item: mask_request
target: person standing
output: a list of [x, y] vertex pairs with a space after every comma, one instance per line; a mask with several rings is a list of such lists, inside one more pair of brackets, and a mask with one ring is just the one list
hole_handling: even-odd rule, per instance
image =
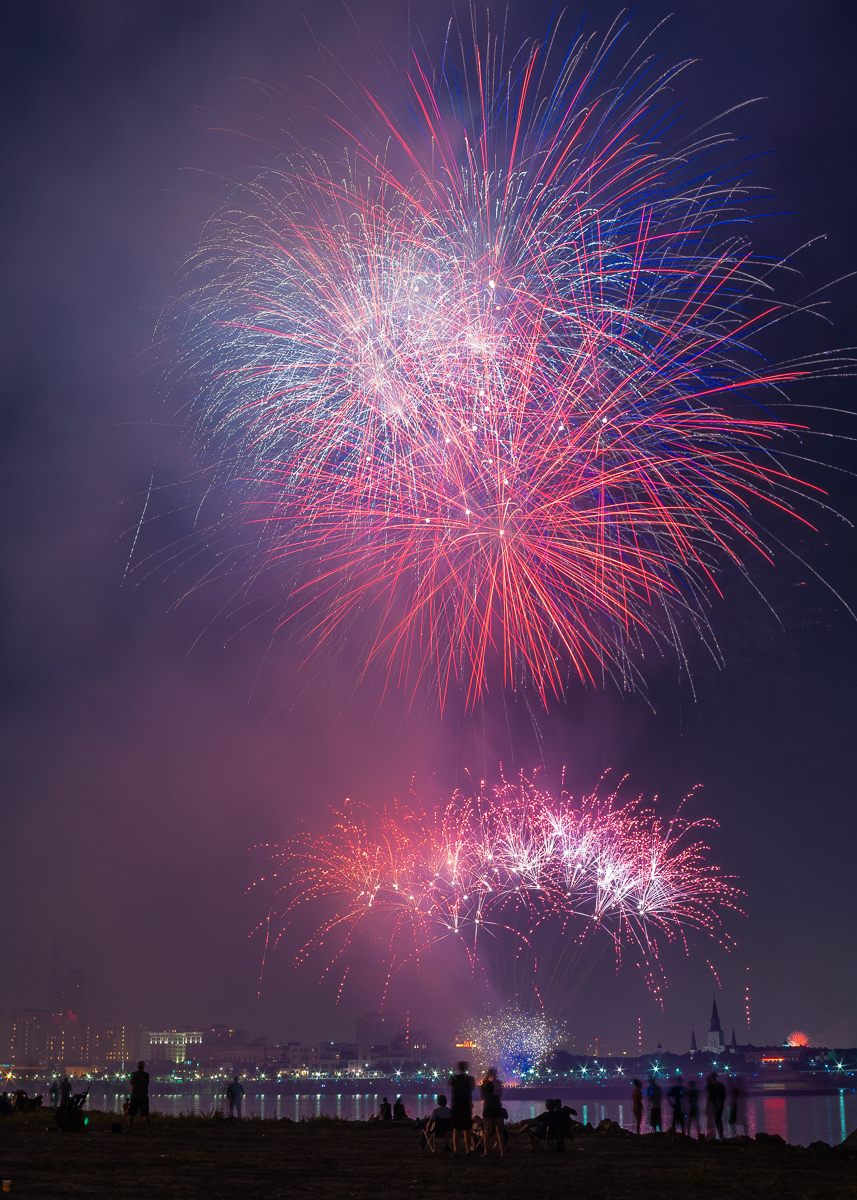
[[67, 1104], [71, 1096], [71, 1083], [66, 1074], [62, 1080], [60, 1087], [61, 1104], [63, 1105]]
[[51, 1105], [54, 1108], [58, 1108], [59, 1086], [55, 1077], [51, 1081], [49, 1089], [49, 1093]]
[[145, 1071], [145, 1062], [140, 1060], [136, 1071], [130, 1075], [131, 1091], [129, 1110], [129, 1134], [132, 1128], [135, 1116], [140, 1115], [144, 1119], [148, 1132], [151, 1133], [149, 1114], [149, 1096], [148, 1092], [150, 1079], [149, 1073]]
[[227, 1088], [227, 1096], [229, 1103], [229, 1116], [231, 1120], [236, 1114], [239, 1119], [242, 1117], [242, 1106], [244, 1093], [244, 1089], [237, 1075], [235, 1075]]
[[641, 1080], [633, 1079], [632, 1102], [632, 1108], [636, 1125], [636, 1134], [640, 1134], [643, 1115], [643, 1097]]
[[716, 1109], [717, 1075], [713, 1070], [706, 1079], [706, 1137], [710, 1140], [714, 1140], [716, 1136]]
[[687, 1131], [689, 1136], [692, 1136], [692, 1129], [695, 1122], [696, 1125], [698, 1139], [702, 1137], [700, 1122], [700, 1117], [699, 1094], [697, 1083], [695, 1079], [691, 1079], [689, 1083], [687, 1095], [688, 1104], [687, 1113]]
[[677, 1127], [682, 1134], [684, 1134], [684, 1090], [682, 1077], [678, 1076], [673, 1087], [668, 1091], [668, 1096], [672, 1109], [672, 1131], [675, 1132]]
[[742, 1124], [740, 1109], [740, 1104], [742, 1097], [742, 1081], [740, 1076], [736, 1076], [730, 1081], [729, 1100], [728, 1123], [730, 1131], [730, 1136], [735, 1137], [738, 1124]]
[[486, 1073], [485, 1077], [480, 1086], [481, 1097], [484, 1103], [487, 1094], [486, 1089], [488, 1084], [491, 1084], [491, 1093], [497, 1100], [501, 1100], [502, 1094], [502, 1081], [498, 1078], [494, 1069], [490, 1068]]
[[495, 1094], [493, 1079], [486, 1079], [482, 1086], [483, 1108], [482, 1112], [483, 1124], [483, 1155], [487, 1155], [493, 1140], [496, 1139], [497, 1145], [502, 1158], [504, 1154], [504, 1111], [499, 1094]]
[[465, 1153], [469, 1153], [472, 1148], [472, 1130], [473, 1126], [472, 1107], [472, 1094], [476, 1085], [475, 1079], [467, 1073], [468, 1063], [461, 1060], [457, 1065], [457, 1073], [449, 1079], [452, 1096], [451, 1112], [453, 1127], [453, 1153], [458, 1154], [458, 1134], [462, 1135]]
[[715, 1124], [720, 1140], [724, 1140], [723, 1121], [723, 1115], [726, 1102], [726, 1088], [722, 1081], [718, 1080], [715, 1075]]
[[657, 1082], [657, 1078], [654, 1074], [650, 1079], [646, 1094], [649, 1101], [649, 1124], [653, 1132], [661, 1132], [661, 1116], [662, 1090]]

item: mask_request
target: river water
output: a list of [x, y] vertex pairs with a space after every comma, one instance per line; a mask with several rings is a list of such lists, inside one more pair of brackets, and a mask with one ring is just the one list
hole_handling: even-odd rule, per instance
[[[849, 1089], [831, 1094], [808, 1096], [804, 1095], [750, 1096], [743, 1102], [744, 1125], [737, 1130], [753, 1136], [760, 1131], [779, 1134], [788, 1142], [805, 1146], [818, 1139], [835, 1146], [857, 1127], [857, 1094]], [[365, 1120], [378, 1110], [382, 1094], [326, 1094], [284, 1095], [245, 1084], [244, 1116], [303, 1118], [327, 1114], [350, 1120]], [[558, 1089], [556, 1093], [578, 1110], [578, 1120], [596, 1125], [605, 1115], [628, 1129], [634, 1128], [630, 1101]], [[208, 1112], [217, 1107], [228, 1111], [223, 1094], [202, 1091], [195, 1093], [160, 1092], [152, 1091], [151, 1109], [174, 1115], [189, 1111]], [[89, 1107], [120, 1113], [126, 1093], [111, 1085], [92, 1083], [89, 1099]], [[544, 1109], [544, 1101], [512, 1099], [508, 1089], [502, 1100], [512, 1122], [535, 1116]], [[403, 1100], [410, 1117], [426, 1117], [435, 1105], [434, 1096], [428, 1092], [403, 1094]], [[396, 1097], [389, 1092], [391, 1104]]]

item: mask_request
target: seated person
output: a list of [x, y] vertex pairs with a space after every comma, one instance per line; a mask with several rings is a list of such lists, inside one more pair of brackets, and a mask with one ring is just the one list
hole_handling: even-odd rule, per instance
[[544, 1134], [548, 1113], [552, 1110], [553, 1100], [549, 1098], [545, 1102], [545, 1111], [541, 1113], [535, 1118], [528, 1118], [521, 1121], [518, 1125], [517, 1132], [527, 1131], [532, 1135]]
[[430, 1120], [434, 1122], [437, 1130], [437, 1123], [448, 1124], [451, 1129], [452, 1119], [451, 1113], [448, 1107], [447, 1097], [443, 1095], [436, 1096], [437, 1105], [431, 1114]]
[[421, 1125], [422, 1130], [421, 1139], [421, 1144], [424, 1148], [427, 1143], [427, 1135], [433, 1131], [436, 1138], [443, 1138], [451, 1134], [453, 1130], [452, 1114], [447, 1105], [447, 1097], [439, 1094], [436, 1098], [437, 1105]]
[[571, 1119], [577, 1116], [577, 1111], [567, 1105], [561, 1105], [561, 1101], [557, 1101], [561, 1106], [559, 1110], [563, 1118], [565, 1136], [571, 1138], [573, 1135], [574, 1125], [579, 1124]]
[[407, 1113], [401, 1097], [400, 1095], [396, 1100], [393, 1107], [392, 1116], [394, 1120], [398, 1121], [406, 1119]]
[[519, 1132], [526, 1129], [529, 1133], [532, 1145], [549, 1139], [555, 1139], [559, 1150], [564, 1150], [564, 1137], [570, 1135], [570, 1117], [564, 1110], [560, 1099], [547, 1098], [545, 1102], [545, 1111], [541, 1113], [535, 1118], [522, 1122], [519, 1126]]
[[[545, 1139], [555, 1139], [558, 1151], [564, 1151], [564, 1140], [570, 1131], [568, 1117], [563, 1113], [561, 1100], [554, 1099], [547, 1102], [546, 1107], [544, 1130]], [[549, 1110], [547, 1104], [551, 1105]]]
[[392, 1110], [387, 1097], [383, 1097], [382, 1102], [379, 1108], [379, 1120], [383, 1121], [392, 1119]]

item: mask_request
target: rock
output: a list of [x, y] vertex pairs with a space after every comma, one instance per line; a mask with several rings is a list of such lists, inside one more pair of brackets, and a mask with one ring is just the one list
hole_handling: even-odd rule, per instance
[[627, 1136], [627, 1132], [616, 1122], [605, 1116], [600, 1122], [596, 1130], [597, 1133], [603, 1136], [619, 1137], [620, 1136]]
[[778, 1134], [771, 1134], [764, 1132], [758, 1132], [755, 1136], [756, 1142], [772, 1142], [779, 1145], [786, 1145], [785, 1140]]

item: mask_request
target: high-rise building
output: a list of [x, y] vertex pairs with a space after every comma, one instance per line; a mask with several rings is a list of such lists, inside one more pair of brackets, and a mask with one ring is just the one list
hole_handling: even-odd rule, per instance
[[52, 967], [49, 1001], [49, 1008], [52, 1013], [73, 1013], [80, 1017], [86, 1018], [95, 1012], [97, 1005], [96, 987], [94, 979], [90, 972], [82, 969], [74, 969], [58, 974]]
[[81, 1067], [89, 1065], [88, 1042], [88, 1031], [86, 1025], [78, 1021], [76, 1014], [69, 1012], [63, 1013], [52, 1013], [45, 1034], [45, 1056], [42, 1062], [68, 1067], [72, 1066]]
[[14, 1010], [13, 1017], [11, 1052], [12, 1062], [18, 1066], [38, 1066], [47, 1062], [48, 1034], [51, 1026], [50, 1015], [46, 1010], [34, 1009]]
[[104, 1069], [117, 1069], [123, 1072], [129, 1064], [134, 1064], [139, 1057], [139, 1051], [134, 1030], [128, 1025], [121, 1022], [103, 1019], [89, 1024], [87, 1028], [87, 1061]]
[[0, 1009], [0, 1065], [10, 1065], [13, 1061], [12, 1047], [14, 1024], [14, 1012], [10, 1009]]
[[358, 1046], [366, 1047], [382, 1045], [391, 1046], [396, 1040], [400, 1032], [404, 1032], [405, 1023], [399, 1014], [388, 1013], [369, 1013], [356, 1019], [356, 1038]]

